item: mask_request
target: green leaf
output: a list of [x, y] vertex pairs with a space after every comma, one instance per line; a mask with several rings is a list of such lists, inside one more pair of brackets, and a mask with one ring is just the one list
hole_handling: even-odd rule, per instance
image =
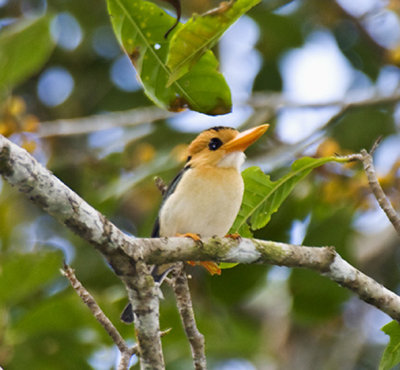
[[49, 25], [50, 17], [47, 16], [27, 21], [26, 20], [20, 21], [0, 33], [0, 90], [8, 89], [22, 82], [38, 71], [48, 59], [54, 46], [49, 33]]
[[260, 6], [257, 11], [253, 11], [251, 15], [253, 20], [255, 20], [260, 28], [260, 39], [257, 45], [258, 50], [261, 51], [265, 58], [270, 62], [277, 59], [278, 56], [289, 49], [295, 48], [301, 46], [304, 41], [304, 36], [302, 30], [302, 23], [292, 17], [285, 15], [281, 15], [268, 11], [265, 6], [263, 7]]
[[223, 262], [219, 263], [219, 268], [222, 269], [229, 269], [234, 267], [240, 264], [238, 263], [232, 263]]
[[[182, 78], [172, 83], [170, 87], [165, 87], [171, 74], [166, 64], [169, 42], [164, 37], [165, 32], [171, 27], [175, 19], [151, 2], [140, 0], [108, 0], [108, 7], [115, 34], [135, 67], [145, 90], [146, 95], [156, 104], [171, 111], [179, 111], [187, 107], [196, 111], [213, 115], [224, 114], [231, 111], [231, 97], [229, 88], [222, 74], [217, 69], [219, 63], [211, 51], [207, 51], [189, 73]], [[183, 25], [178, 24], [177, 29]]]
[[190, 69], [200, 58], [206, 51], [213, 47], [222, 35], [238, 18], [260, 2], [262, 0], [232, 0], [228, 2], [222, 2], [219, 7], [200, 16], [195, 15], [176, 32], [174, 34], [171, 40], [167, 61], [167, 65], [171, 71], [168, 82], [169, 85], [188, 72]]
[[17, 254], [13, 254], [3, 259], [0, 266], [0, 302], [6, 303], [13, 303], [25, 297], [33, 294], [45, 284], [50, 282], [51, 280], [60, 275], [59, 270], [62, 265], [62, 254], [59, 252], [35, 252], [37, 253]]
[[251, 167], [243, 171], [242, 175], [244, 180], [245, 188], [242, 204], [238, 215], [229, 233], [238, 233], [245, 237], [251, 237], [252, 234], [247, 223], [248, 219], [252, 230], [262, 229], [269, 222], [272, 214], [276, 212], [282, 203], [289, 195], [297, 183], [309, 174], [311, 170], [328, 162], [346, 162], [343, 158], [331, 157], [317, 158], [303, 157], [292, 164], [291, 171], [277, 181], [271, 181], [269, 175], [265, 175], [259, 167]]
[[390, 370], [395, 366], [400, 363], [400, 324], [396, 321], [392, 321], [386, 325], [381, 329], [384, 333], [390, 336], [390, 341], [386, 348], [384, 352], [379, 366], [379, 370]]

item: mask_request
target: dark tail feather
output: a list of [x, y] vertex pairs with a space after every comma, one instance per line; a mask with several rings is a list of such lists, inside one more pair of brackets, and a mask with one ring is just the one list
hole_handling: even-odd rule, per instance
[[[162, 265], [155, 265], [152, 270], [151, 274], [155, 282], [159, 285], [161, 285], [163, 281], [168, 274], [172, 269], [175, 266], [172, 264], [166, 264]], [[121, 321], [122, 321], [127, 324], [132, 324], [134, 320], [134, 314], [133, 312], [131, 303], [128, 303], [125, 307], [120, 317]], [[160, 290], [161, 299], [162, 298], [162, 294]]]
[[133, 323], [134, 319], [134, 316], [131, 303], [128, 303], [121, 314], [120, 318], [124, 323], [129, 324]]
[[164, 264], [162, 265], [155, 265], [152, 270], [151, 274], [155, 282], [161, 285], [165, 278], [172, 269], [173, 269], [174, 265], [175, 264]]

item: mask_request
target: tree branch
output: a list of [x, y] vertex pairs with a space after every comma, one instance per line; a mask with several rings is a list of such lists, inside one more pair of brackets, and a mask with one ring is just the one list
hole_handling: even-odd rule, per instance
[[132, 266], [132, 274], [129, 276], [123, 276], [122, 279], [126, 285], [130, 302], [132, 306], [132, 310], [134, 314], [134, 323], [140, 351], [140, 368], [143, 370], [160, 370], [165, 368], [160, 336], [159, 317], [159, 303], [158, 288], [155, 284], [150, 272], [149, 266], [141, 259]]
[[393, 207], [390, 201], [384, 192], [378, 180], [373, 162], [373, 158], [372, 156], [379, 143], [380, 139], [378, 139], [374, 144], [369, 154], [364, 148], [359, 154], [353, 154], [342, 157], [351, 160], [357, 160], [362, 162], [371, 190], [381, 208], [385, 213], [395, 229], [398, 235], [400, 236], [400, 216]]
[[371, 189], [378, 203], [382, 209], [386, 214], [388, 218], [394, 227], [400, 237], [400, 217], [395, 210], [387, 196], [385, 194], [377, 178], [375, 168], [374, 168], [372, 155], [363, 149], [361, 152], [361, 160], [363, 164], [368, 180]]
[[90, 243], [106, 256], [110, 263], [116, 267], [119, 275], [130, 271], [131, 266], [118, 250], [119, 246], [130, 243], [132, 239], [122, 232], [99, 212], [92, 207], [53, 175], [24, 150], [4, 137], [0, 135], [0, 173], [6, 181], [23, 193], [32, 201], [75, 233]]
[[[230, 238], [223, 238], [215, 237], [202, 239], [201, 243], [196, 243], [191, 238], [177, 238], [145, 239], [140, 240], [144, 248], [143, 258], [147, 263], [156, 264], [163, 262], [185, 261], [189, 260], [202, 261], [211, 260], [221, 262], [243, 263], [247, 264], [262, 263], [291, 267], [301, 267], [310, 269], [318, 272], [357, 294], [359, 298], [383, 311], [396, 320], [400, 322], [400, 297], [358, 270], [342, 259], [333, 247], [313, 247], [301, 246], [263, 240], [249, 239], [234, 240]], [[129, 247], [124, 250], [129, 255]]]
[[183, 264], [181, 263], [173, 269], [171, 284], [175, 294], [178, 308], [186, 335], [189, 341], [191, 348], [194, 366], [195, 370], [203, 370], [207, 369], [205, 351], [205, 343], [204, 336], [199, 331], [196, 324], [192, 303], [188, 282], [187, 276], [183, 268]]

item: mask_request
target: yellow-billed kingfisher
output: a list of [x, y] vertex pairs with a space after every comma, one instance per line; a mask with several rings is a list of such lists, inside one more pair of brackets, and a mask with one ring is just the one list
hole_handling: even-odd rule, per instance
[[[184, 167], [172, 181], [165, 192], [159, 212], [151, 237], [169, 237], [181, 235], [193, 237], [199, 237], [225, 236], [229, 231], [239, 211], [243, 196], [244, 186], [240, 168], [245, 159], [244, 151], [265, 133], [270, 125], [264, 124], [239, 133], [235, 128], [221, 126], [213, 127], [202, 132], [192, 141], [188, 148], [187, 162]], [[164, 266], [155, 266], [152, 274], [156, 282], [161, 282], [169, 270]], [[133, 316], [128, 306], [121, 317], [124, 322], [132, 322]], [[200, 263], [212, 273], [218, 273], [218, 267], [211, 262]]]

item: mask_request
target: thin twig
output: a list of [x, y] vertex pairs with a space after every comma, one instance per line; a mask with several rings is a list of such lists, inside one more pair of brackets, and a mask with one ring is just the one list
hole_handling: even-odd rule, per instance
[[195, 370], [203, 370], [207, 369], [205, 351], [205, 343], [204, 336], [199, 331], [196, 324], [187, 276], [183, 268], [183, 263], [179, 263], [174, 269], [172, 273], [172, 285], [176, 298], [178, 308], [183, 326], [191, 347], [193, 361]]
[[375, 168], [374, 168], [372, 155], [370, 155], [364, 148], [361, 152], [361, 158], [368, 180], [371, 189], [378, 203], [381, 208], [385, 213], [395, 229], [400, 237], [400, 217], [395, 210], [387, 196], [385, 194], [377, 178]]
[[62, 271], [61, 269], [63, 275], [68, 279], [73, 288], [92, 313], [97, 320], [103, 327], [116, 345], [121, 353], [121, 359], [118, 368], [120, 370], [128, 368], [130, 359], [133, 355], [138, 353], [138, 346], [136, 345], [129, 347], [128, 346], [118, 331], [101, 309], [93, 297], [85, 288], [77, 278], [72, 268], [68, 265], [65, 262]]
[[126, 355], [128, 354], [122, 353], [121, 354], [121, 358], [117, 369], [120, 370], [125, 370], [129, 369], [130, 360], [131, 356]]
[[370, 150], [371, 151], [369, 153], [372, 157], [375, 152], [377, 148], [380, 144], [382, 142], [383, 136], [379, 136], [373, 144]]
[[157, 176], [154, 179], [155, 184], [158, 189], [161, 193], [163, 196], [166, 192], [168, 187], [167, 185], [161, 177]]
[[378, 180], [373, 162], [373, 158], [372, 155], [375, 151], [381, 141], [381, 138], [378, 138], [373, 145], [369, 154], [366, 149], [362, 149], [360, 153], [353, 154], [346, 156], [341, 157], [346, 158], [351, 161], [352, 160], [358, 160], [362, 162], [371, 190], [375, 197], [378, 203], [381, 208], [385, 213], [400, 237], [400, 217], [396, 211], [393, 207], [390, 201], [384, 192]]

